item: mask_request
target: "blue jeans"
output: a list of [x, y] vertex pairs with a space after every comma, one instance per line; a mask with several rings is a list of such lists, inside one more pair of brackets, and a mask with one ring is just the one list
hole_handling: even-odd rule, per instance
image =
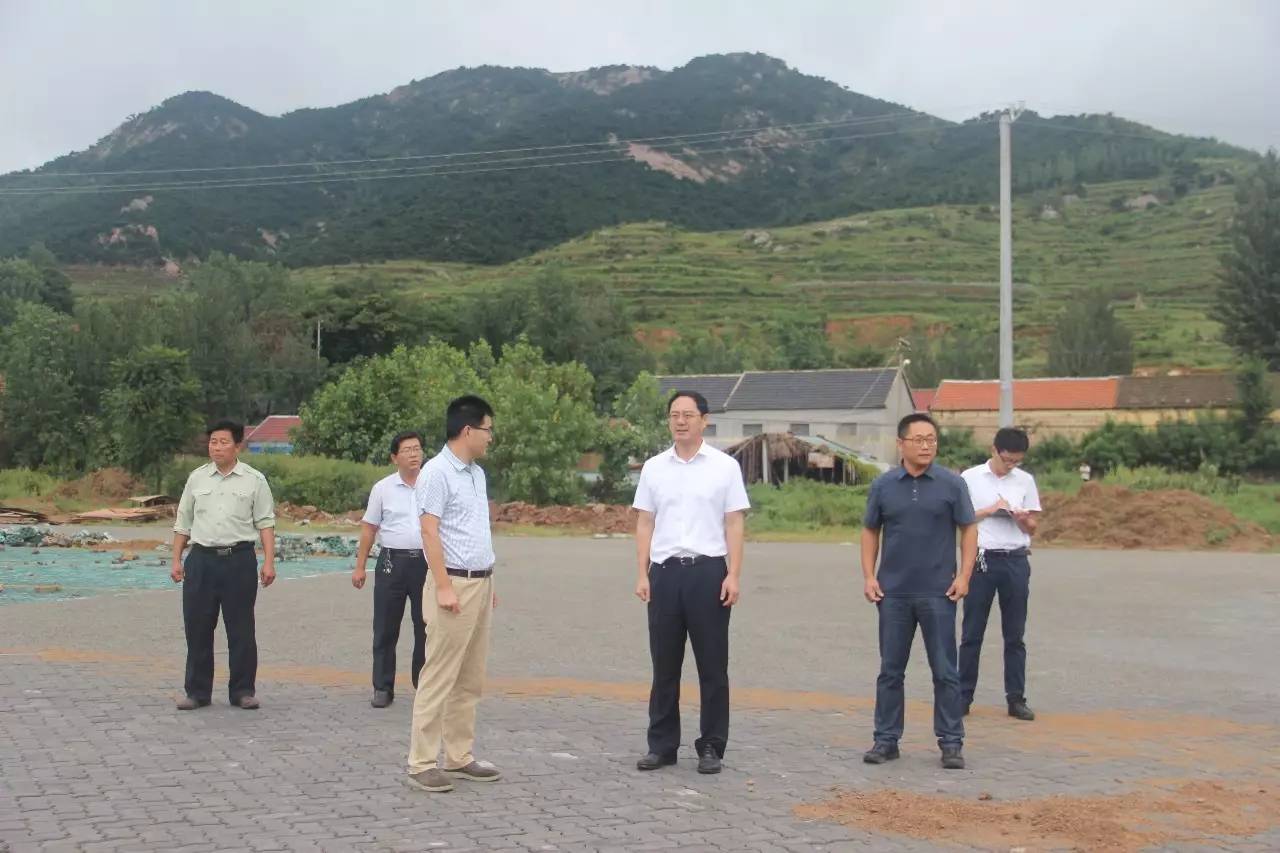
[[956, 603], [941, 595], [886, 597], [878, 603], [881, 668], [877, 680], [874, 739], [876, 743], [897, 744], [904, 730], [904, 676], [917, 624], [920, 627], [933, 676], [934, 692], [934, 730], [940, 746], [962, 746], [964, 733], [957, 661], [956, 628]]
[[1004, 647], [1004, 685], [1007, 702], [1025, 701], [1025, 680], [1026, 652], [1024, 637], [1029, 595], [1030, 565], [1026, 555], [1002, 555], [986, 553], [984, 557], [986, 571], [975, 570], [971, 577], [969, 592], [964, 604], [960, 658], [961, 698], [966, 705], [972, 703], [978, 678], [980, 654], [992, 604], [998, 594]]

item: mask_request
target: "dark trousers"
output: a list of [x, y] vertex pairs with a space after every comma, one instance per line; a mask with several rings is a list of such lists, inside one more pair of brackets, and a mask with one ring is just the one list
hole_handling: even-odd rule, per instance
[[410, 612], [414, 635], [411, 675], [412, 684], [416, 690], [420, 671], [425, 663], [426, 630], [423, 612], [423, 590], [427, 574], [427, 565], [422, 552], [392, 554], [384, 548], [379, 557], [375, 571], [373, 637], [373, 666], [372, 681], [374, 689], [394, 693], [397, 644], [403, 619], [406, 597], [410, 603]]
[[986, 571], [975, 570], [971, 578], [969, 593], [965, 599], [959, 660], [962, 699], [966, 705], [972, 703], [978, 678], [980, 654], [993, 602], [998, 594], [1004, 647], [1004, 684], [1007, 702], [1025, 701], [1025, 677], [1026, 655], [1024, 636], [1029, 596], [1030, 564], [1026, 555], [1004, 555], [987, 552], [983, 555]]
[[886, 597], [878, 603], [881, 668], [877, 680], [874, 739], [876, 743], [896, 744], [903, 734], [905, 701], [904, 677], [917, 625], [921, 631], [934, 683], [934, 730], [940, 746], [961, 746], [964, 734], [958, 672], [955, 627], [956, 603], [941, 595]]
[[254, 695], [258, 660], [255, 630], [254, 609], [258, 587], [256, 553], [248, 547], [223, 557], [192, 548], [184, 561], [183, 610], [187, 655], [184, 687], [187, 696], [203, 701], [211, 700], [214, 668], [214, 636], [220, 612], [225, 626], [229, 653], [229, 699], [233, 704], [242, 697]]
[[650, 752], [663, 756], [676, 754], [681, 738], [679, 702], [681, 674], [687, 636], [692, 646], [699, 676], [701, 700], [701, 737], [694, 742], [699, 753], [705, 745], [711, 745], [722, 758], [726, 748], [729, 725], [728, 636], [731, 609], [720, 602], [721, 586], [728, 573], [725, 558], [712, 558], [690, 565], [651, 564], [649, 572], [651, 593], [648, 605], [648, 623], [653, 672], [649, 709], [648, 747]]

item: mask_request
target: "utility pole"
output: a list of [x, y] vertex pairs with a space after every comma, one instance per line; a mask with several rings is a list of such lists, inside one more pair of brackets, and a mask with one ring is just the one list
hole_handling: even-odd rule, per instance
[[1011, 125], [1022, 111], [1022, 105], [1018, 104], [1001, 115], [999, 121], [1000, 161], [1000, 275], [999, 344], [999, 427], [1014, 426], [1013, 394], [1013, 310], [1012, 287], [1012, 217], [1011, 194]]
[[316, 359], [318, 363], [321, 359], [321, 320], [317, 317], [316, 324]]

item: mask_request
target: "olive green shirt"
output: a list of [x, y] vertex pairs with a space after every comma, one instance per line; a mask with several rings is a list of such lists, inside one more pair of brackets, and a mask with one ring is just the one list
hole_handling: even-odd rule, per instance
[[239, 461], [229, 474], [223, 476], [212, 461], [192, 471], [188, 477], [176, 513], [174, 533], [189, 535], [191, 542], [208, 547], [220, 547], [258, 539], [258, 530], [275, 527], [274, 503], [270, 488], [263, 473]]

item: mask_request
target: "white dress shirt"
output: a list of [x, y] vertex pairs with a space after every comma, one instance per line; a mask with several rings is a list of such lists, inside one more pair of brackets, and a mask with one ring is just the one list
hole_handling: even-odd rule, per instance
[[477, 462], [464, 463], [446, 446], [424, 465], [417, 481], [417, 509], [420, 514], [431, 514], [440, 520], [439, 529], [447, 568], [475, 571], [493, 568], [495, 561], [490, 522], [486, 473]]
[[650, 550], [650, 560], [657, 564], [676, 556], [723, 556], [727, 554], [724, 517], [726, 513], [748, 509], [750, 505], [743, 483], [742, 471], [736, 460], [704, 442], [689, 461], [681, 460], [673, 447], [647, 460], [642, 469], [633, 504], [634, 508], [655, 514], [655, 524]]
[[378, 541], [382, 547], [407, 550], [423, 548], [415, 487], [406, 483], [398, 471], [376, 482], [371, 490], [367, 507], [362, 521], [378, 527]]
[[[962, 476], [966, 483], [975, 510], [981, 511], [995, 503], [1002, 497], [1012, 509], [1042, 511], [1034, 476], [1018, 467], [1001, 478], [992, 471], [989, 461], [963, 471]], [[1015, 550], [1030, 547], [1031, 537], [1019, 527], [1010, 515], [991, 515], [978, 523], [978, 547], [983, 550]]]

